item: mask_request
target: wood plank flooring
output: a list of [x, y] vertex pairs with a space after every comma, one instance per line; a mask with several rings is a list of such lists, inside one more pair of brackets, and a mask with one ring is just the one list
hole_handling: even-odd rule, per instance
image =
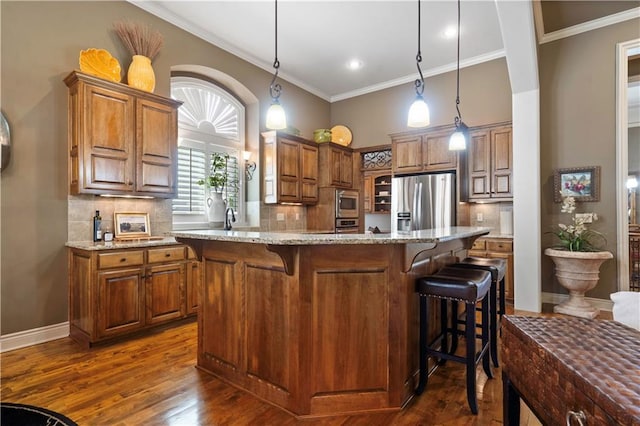
[[[478, 395], [479, 413], [476, 417], [470, 413], [466, 400], [464, 365], [450, 362], [431, 375], [426, 391], [400, 412], [345, 416], [307, 420], [297, 420], [289, 414], [196, 368], [196, 322], [150, 332], [142, 337], [85, 350], [68, 338], [61, 339], [1, 354], [0, 397], [2, 401], [36, 405], [62, 413], [82, 425], [276, 425], [502, 425], [502, 393], [501, 370], [493, 368], [494, 378], [490, 380], [478, 369]], [[522, 410], [523, 426], [540, 424], [527, 410]]]

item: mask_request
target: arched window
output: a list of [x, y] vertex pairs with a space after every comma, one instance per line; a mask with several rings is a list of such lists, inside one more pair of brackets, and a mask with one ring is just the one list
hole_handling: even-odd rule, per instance
[[199, 180], [206, 180], [209, 174], [212, 155], [221, 154], [229, 156], [227, 162], [228, 180], [223, 190], [223, 198], [227, 200], [227, 206], [234, 208], [238, 222], [244, 222], [245, 216], [244, 194], [245, 178], [242, 166], [242, 154], [245, 148], [245, 107], [229, 92], [209, 81], [189, 76], [173, 76], [171, 80], [171, 97], [184, 102], [178, 110], [178, 186], [177, 197], [172, 201], [173, 221], [174, 228], [202, 228], [208, 225], [205, 207], [209, 192], [206, 186], [197, 184]]

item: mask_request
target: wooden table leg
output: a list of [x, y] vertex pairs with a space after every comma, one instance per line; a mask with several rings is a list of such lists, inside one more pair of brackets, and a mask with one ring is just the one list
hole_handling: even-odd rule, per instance
[[503, 424], [506, 426], [518, 426], [520, 418], [520, 396], [516, 389], [513, 386], [507, 375], [503, 372], [502, 376], [503, 382]]

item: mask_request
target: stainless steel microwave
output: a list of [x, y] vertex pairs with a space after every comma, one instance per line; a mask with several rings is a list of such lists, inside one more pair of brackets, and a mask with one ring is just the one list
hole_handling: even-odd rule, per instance
[[358, 191], [337, 189], [336, 192], [336, 218], [357, 218], [359, 215], [359, 195]]

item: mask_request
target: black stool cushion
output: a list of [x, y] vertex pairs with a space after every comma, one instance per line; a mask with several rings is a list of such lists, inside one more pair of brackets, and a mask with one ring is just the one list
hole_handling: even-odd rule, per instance
[[435, 274], [417, 279], [416, 282], [416, 291], [423, 295], [461, 300], [470, 303], [474, 303], [485, 296], [489, 290], [492, 282], [490, 273], [483, 270], [445, 267]]
[[465, 264], [472, 265], [489, 271], [493, 274], [497, 274], [496, 281], [500, 281], [504, 278], [506, 270], [506, 261], [503, 259], [487, 258], [467, 257], [455, 265]]

